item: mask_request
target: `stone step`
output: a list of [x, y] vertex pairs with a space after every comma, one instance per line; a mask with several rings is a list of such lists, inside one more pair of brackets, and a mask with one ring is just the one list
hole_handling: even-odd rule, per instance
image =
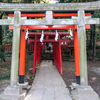
[[91, 87], [92, 86], [84, 86], [86, 87], [80, 86], [76, 86], [76, 89], [73, 89], [71, 93], [73, 99], [76, 100], [99, 100], [99, 96], [97, 94]]
[[11, 95], [7, 95], [3, 94], [0, 95], [0, 100], [24, 100], [25, 97], [27, 93], [26, 89], [25, 91], [24, 89], [20, 95], [14, 95], [16, 94]]

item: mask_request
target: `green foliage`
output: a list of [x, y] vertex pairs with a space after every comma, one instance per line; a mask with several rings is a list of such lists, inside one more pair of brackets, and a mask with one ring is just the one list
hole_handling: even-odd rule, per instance
[[[86, 34], [87, 40], [87, 44], [91, 49], [93, 45], [93, 36], [94, 32], [96, 35], [95, 39], [96, 37], [96, 41], [97, 43], [100, 39], [100, 25], [95, 25], [95, 27], [94, 29], [94, 25], [89, 25], [91, 26], [90, 31], [87, 31]], [[100, 11], [98, 10], [99, 11], [95, 11], [94, 14], [93, 13], [91, 17], [94, 18], [100, 18]]]
[[0, 0], [0, 2], [7, 3], [11, 3], [13, 1], [11, 0]]
[[[9, 71], [6, 75], [2, 76], [0, 76], [0, 79], [3, 79], [10, 78], [10, 73]], [[5, 67], [3, 68], [9, 70], [11, 68], [9, 67]]]
[[13, 31], [8, 29], [10, 28], [6, 25], [7, 26], [3, 26], [2, 28], [3, 38], [3, 45], [8, 44], [6, 45], [11, 45], [12, 43], [12, 41]]
[[[92, 27], [91, 29], [93, 32], [96, 31], [96, 41], [98, 42], [100, 39], [100, 25], [96, 25], [96, 29], [95, 31]], [[96, 10], [92, 16], [92, 18], [100, 18], [100, 11], [98, 10], [97, 12]]]
[[60, 3], [73, 3], [84, 2], [88, 2], [97, 1], [99, 0], [60, 0]]
[[13, 3], [49, 3], [49, 0], [12, 0]]
[[[100, 38], [100, 25], [91, 25], [91, 26], [90, 30], [86, 33], [87, 41], [87, 57], [92, 59], [93, 51], [94, 46], [93, 48], [94, 44], [93, 46], [94, 41], [96, 41], [96, 46], [99, 45], [100, 47], [100, 42], [99, 44]], [[91, 17], [94, 18], [100, 18], [100, 11], [98, 10], [99, 11], [94, 11], [94, 12]], [[100, 56], [97, 56], [100, 54], [97, 48], [96, 49], [96, 58], [100, 58]], [[98, 42], [98, 43], [97, 44], [97, 42]], [[99, 53], [99, 54], [98, 55], [98, 53]]]

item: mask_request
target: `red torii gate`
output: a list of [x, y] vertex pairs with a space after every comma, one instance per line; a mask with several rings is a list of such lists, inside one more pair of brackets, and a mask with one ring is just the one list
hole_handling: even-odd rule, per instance
[[[29, 30], [34, 29], [32, 30], [43, 29], [41, 30], [50, 29], [71, 29], [69, 28], [73, 29], [74, 45], [74, 49], [75, 61], [75, 65], [76, 79], [76, 83], [80, 84], [80, 74], [79, 59], [79, 47], [78, 34], [77, 29], [78, 31], [77, 25], [37, 25], [29, 26], [31, 25], [27, 25], [25, 26], [21, 26], [21, 32], [20, 47], [20, 54], [19, 69], [19, 83], [24, 83], [25, 67], [25, 59], [26, 43], [25, 37], [26, 33], [26, 29], [28, 28]], [[54, 40], [54, 39], [50, 41], [50, 39], [46, 38], [47, 40], [42, 41], [45, 42], [53, 42], [53, 51], [54, 59], [56, 66], [62, 75], [62, 61], [61, 52], [61, 48], [60, 41], [61, 43], [60, 34], [56, 43]], [[34, 32], [32, 35], [34, 35], [34, 41], [33, 39], [29, 39], [29, 42], [34, 42], [34, 51], [33, 66], [33, 73], [35, 73], [36, 65], [39, 62], [41, 54], [41, 43], [38, 42], [40, 42], [38, 38], [40, 38], [36, 35], [38, 35], [38, 33], [34, 34]], [[53, 13], [53, 17], [66, 17], [77, 16], [77, 13]], [[44, 17], [47, 15], [45, 14], [21, 14], [21, 17]], [[85, 25], [86, 30], [87, 29], [90, 29], [90, 25]], [[89, 16], [92, 14], [90, 13], [86, 13], [85, 16]], [[13, 28], [13, 26], [10, 25], [9, 28], [11, 31]], [[14, 14], [9, 14], [10, 17], [14, 17]], [[31, 34], [29, 34], [29, 38], [31, 36]], [[66, 42], [66, 38], [65, 40], [61, 40]], [[47, 34], [49, 35], [48, 32]]]
[[[55, 38], [55, 32], [44, 32], [44, 36], [43, 43], [52, 42], [53, 43], [53, 47], [54, 48], [56, 47], [57, 48], [55, 53], [53, 53], [55, 62], [56, 65], [61, 74], [62, 74], [62, 64], [61, 49], [61, 42], [69, 42], [69, 40], [67, 39], [60, 39], [64, 36], [69, 35], [69, 33], [65, 32], [58, 32], [59, 36], [59, 38], [56, 42], [54, 38]], [[41, 32], [29, 32], [29, 37], [28, 42], [30, 43], [34, 43], [34, 55], [35, 53], [34, 58], [35, 60], [33, 62], [33, 74], [35, 71], [36, 65], [39, 61], [40, 60], [36, 61], [36, 55], [36, 53], [38, 57], [37, 58], [40, 58], [39, 54], [41, 53], [38, 53], [42, 51], [40, 51], [41, 49], [41, 44], [40, 47], [39, 52], [36, 51], [39, 51], [35, 49], [39, 48], [38, 45], [40, 42]], [[58, 56], [60, 57], [55, 58], [56, 55], [55, 54], [58, 53], [57, 57]], [[56, 46], [54, 46], [55, 45], [56, 43]], [[59, 46], [58, 44], [59, 42]], [[55, 49], [52, 49], [54, 50], [55, 50]]]

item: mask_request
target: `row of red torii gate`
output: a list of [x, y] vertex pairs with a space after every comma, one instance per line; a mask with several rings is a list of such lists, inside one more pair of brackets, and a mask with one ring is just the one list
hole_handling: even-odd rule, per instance
[[[79, 49], [78, 32], [77, 33], [78, 28], [77, 25], [46, 25], [48, 26], [44, 25], [33, 25], [35, 26], [29, 25], [24, 26], [26, 25], [20, 27], [21, 32], [20, 43], [20, 53], [19, 70], [19, 83], [24, 83], [25, 67], [25, 61], [26, 45], [26, 41], [25, 37], [27, 33], [26, 31], [27, 29], [30, 30], [52, 30], [56, 29], [54, 30], [65, 29], [73, 29], [74, 48], [75, 64], [76, 83], [80, 84], [80, 75], [79, 58]], [[62, 65], [61, 47], [61, 42], [69, 42], [69, 40], [67, 39], [63, 39], [61, 38], [67, 35], [69, 35], [69, 33], [65, 32], [58, 32], [58, 38], [56, 41], [55, 38], [56, 32], [44, 32], [43, 34], [44, 36], [41, 44], [41, 41], [40, 40], [42, 33], [43, 32], [29, 32], [28, 37], [28, 43], [34, 43], [34, 47], [33, 64], [33, 74], [35, 73], [36, 67], [36, 66], [39, 62], [41, 58], [42, 42], [43, 43], [52, 43], [53, 45], [53, 55], [55, 64], [60, 73], [63, 74]], [[78, 16], [77, 13], [55, 13], [51, 14], [53, 15], [52, 17], [54, 18], [59, 17], [63, 17], [61, 18], [65, 17]], [[21, 17], [36, 18], [42, 18], [46, 16], [46, 14], [45, 13], [41, 14], [42, 13], [38, 14], [40, 13], [36, 14], [21, 14]], [[85, 29], [90, 29], [90, 25], [85, 25]], [[92, 14], [90, 13], [85, 13], [85, 16], [89, 16]], [[13, 28], [13, 26], [11, 25], [9, 25], [9, 29], [12, 30]], [[9, 14], [9, 17], [14, 17], [14, 14]]]

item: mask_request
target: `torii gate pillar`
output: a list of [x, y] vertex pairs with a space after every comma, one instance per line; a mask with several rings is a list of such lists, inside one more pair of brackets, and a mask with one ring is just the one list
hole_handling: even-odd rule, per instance
[[12, 54], [11, 68], [11, 72], [10, 85], [13, 86], [17, 84], [18, 80], [18, 73], [19, 59], [19, 52], [20, 38], [20, 20], [21, 12], [19, 11], [15, 11], [14, 14], [14, 23], [13, 36], [13, 41]]
[[92, 88], [90, 88], [92, 87], [88, 85], [87, 72], [87, 64], [86, 49], [86, 36], [85, 27], [85, 23], [84, 10], [81, 10], [81, 8], [78, 12], [78, 28], [79, 42], [79, 54], [80, 68], [80, 85], [75, 87], [77, 88], [74, 90], [73, 89], [71, 93], [72, 95], [72, 99], [77, 100], [98, 100], [99, 97], [98, 96], [96, 93], [97, 92], [94, 92]]
[[18, 81], [18, 75], [19, 61], [19, 52], [20, 38], [20, 20], [21, 12], [19, 11], [14, 11], [14, 24], [13, 35], [13, 39], [12, 54], [11, 69], [11, 75], [10, 82], [10, 86], [9, 86], [5, 89], [3, 93], [0, 97], [0, 99], [6, 100], [10, 99], [8, 100], [15, 100], [13, 99], [19, 100], [20, 99], [21, 100], [21, 96], [19, 95], [23, 92], [22, 91], [21, 87], [17, 85]]
[[85, 85], [84, 86], [88, 85], [87, 74], [87, 63], [86, 50], [86, 36], [85, 27], [85, 23], [84, 10], [79, 10], [78, 13], [78, 27], [79, 41], [79, 51], [80, 65], [80, 81], [81, 85]]

